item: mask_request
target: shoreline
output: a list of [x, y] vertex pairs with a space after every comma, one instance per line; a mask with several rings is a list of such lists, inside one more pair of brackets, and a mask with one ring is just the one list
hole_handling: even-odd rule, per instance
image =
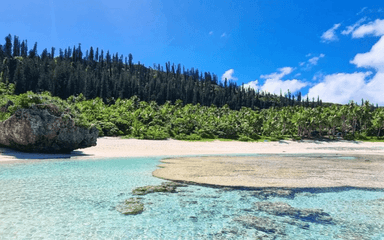
[[[164, 157], [156, 169], [152, 172], [152, 176], [168, 180], [192, 184], [222, 187], [269, 188], [330, 188], [351, 187], [384, 189], [384, 177], [379, 176], [384, 170], [384, 143], [359, 142], [355, 141], [322, 141], [306, 140], [302, 141], [282, 140], [275, 142], [248, 142], [230, 141], [194, 142], [175, 140], [152, 140], [122, 139], [118, 137], [98, 137], [97, 146], [76, 150], [68, 154], [53, 154], [25, 153], [5, 148], [0, 148], [0, 164], [34, 162], [38, 160], [66, 159], [71, 160], [146, 157]], [[344, 159], [340, 160], [327, 159], [326, 156], [354, 156], [355, 160]], [[242, 155], [253, 154], [267, 154], [267, 156], [250, 157], [246, 156], [224, 156], [236, 154]], [[294, 154], [305, 155], [305, 157], [295, 157]], [[316, 158], [315, 155], [323, 155], [323, 159]], [[199, 173], [203, 173], [204, 177], [200, 177]]]
[[216, 140], [207, 142], [193, 141], [194, 142], [169, 139], [170, 140], [153, 140], [123, 139], [119, 137], [102, 137], [97, 139], [97, 144], [96, 146], [75, 150], [67, 154], [24, 153], [8, 148], [0, 148], [0, 163], [23, 161], [27, 159], [56, 159], [63, 158], [77, 160], [93, 158], [93, 159], [100, 158], [143, 157], [173, 156], [178, 157], [196, 155], [214, 155], [237, 154], [264, 154], [313, 153], [331, 153], [354, 154], [368, 154], [384, 156], [384, 143], [378, 142], [365, 142], [341, 140], [342, 141], [329, 141], [307, 140], [298, 141], [286, 140], [263, 142], [222, 141]]

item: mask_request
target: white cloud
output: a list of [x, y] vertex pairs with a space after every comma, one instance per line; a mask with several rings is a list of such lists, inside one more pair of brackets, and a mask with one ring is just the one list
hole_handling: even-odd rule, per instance
[[358, 27], [365, 21], [366, 21], [367, 17], [365, 17], [360, 19], [354, 24], [346, 27], [346, 29], [341, 32], [341, 34], [346, 35], [350, 34], [352, 32]]
[[[359, 72], [353, 73], [338, 73], [324, 76], [323, 82], [317, 84], [313, 87], [309, 89], [308, 94], [302, 97], [306, 99], [308, 95], [310, 101], [313, 98], [317, 99], [318, 95], [323, 102], [343, 103], [347, 103], [354, 97], [359, 96], [360, 100], [362, 95], [361, 91], [364, 87], [365, 83], [364, 82], [365, 78], [371, 74], [370, 72], [365, 73]], [[358, 99], [354, 99], [355, 103]], [[367, 101], [367, 96], [365, 98]]]
[[257, 83], [258, 85], [258, 80], [253, 81], [249, 82], [246, 84], [244, 84], [244, 88], [247, 89], [250, 87], [252, 89], [253, 89], [257, 90], [258, 88]]
[[273, 73], [265, 75], [261, 75], [260, 77], [266, 79], [264, 85], [260, 86], [258, 86], [258, 80], [252, 81], [243, 85], [247, 88], [250, 87], [256, 90], [260, 89], [261, 91], [265, 91], [270, 93], [273, 94], [279, 95], [280, 93], [280, 89], [284, 94], [284, 92], [288, 92], [288, 88], [292, 94], [293, 93], [308, 85], [307, 83], [304, 83], [296, 79], [286, 80], [282, 80], [283, 77], [291, 73], [294, 69], [294, 68], [289, 67], [286, 67], [278, 69], [278, 72]]
[[[384, 57], [384, 34], [372, 47], [369, 52], [356, 54], [354, 59], [349, 62], [357, 66], [357, 67], [372, 68], [378, 71], [373, 75], [372, 71], [348, 73], [338, 73], [322, 76], [322, 81], [310, 88], [307, 95], [302, 97], [305, 98], [308, 94], [309, 98], [320, 96], [323, 102], [331, 102], [335, 103], [346, 104], [351, 100], [358, 103], [361, 103], [361, 99], [369, 100], [371, 104], [376, 104], [384, 105], [384, 98], [382, 97], [384, 90]], [[369, 34], [373, 34], [378, 35], [380, 31], [380, 22], [377, 20], [366, 25], [361, 31], [358, 36], [362, 37]], [[314, 79], [318, 79], [318, 76], [314, 75]]]
[[323, 33], [321, 37], [322, 41], [322, 42], [326, 42], [337, 41], [338, 39], [338, 38], [335, 33], [335, 32], [341, 25], [339, 22], [338, 24], [334, 24], [334, 26], [326, 31], [326, 32]]
[[225, 81], [225, 79], [226, 77], [228, 81], [231, 80], [238, 80], [237, 78], [233, 76], [234, 72], [234, 69], [230, 69], [228, 70], [222, 75], [221, 80], [224, 81]]
[[210, 30], [209, 35], [213, 35], [213, 31], [211, 31]]
[[305, 64], [305, 62], [301, 62], [300, 61], [299, 66], [304, 66]]
[[321, 58], [325, 57], [325, 55], [323, 54], [318, 55], [320, 56], [314, 57], [313, 57], [310, 59], [308, 61], [309, 64], [314, 66], [318, 64], [318, 60]]
[[222, 37], [226, 37], [227, 36], [225, 32], [220, 36]]
[[350, 62], [358, 67], [363, 67], [370, 68], [370, 67], [374, 68], [378, 71], [384, 73], [384, 57], [383, 59], [384, 53], [384, 36], [382, 36], [379, 41], [375, 44], [373, 46], [369, 52], [365, 53], [361, 53], [357, 54], [353, 60]]
[[352, 36], [354, 38], [361, 38], [367, 35], [381, 36], [384, 35], [384, 20], [377, 19], [374, 21], [370, 22], [367, 24], [360, 26], [360, 27], [353, 31]]

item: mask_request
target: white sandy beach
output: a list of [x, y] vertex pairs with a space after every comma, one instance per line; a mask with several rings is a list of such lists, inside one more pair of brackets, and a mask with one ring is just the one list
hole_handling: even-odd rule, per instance
[[[265, 153], [330, 153], [359, 154], [384, 155], [384, 150], [375, 148], [384, 147], [384, 143], [367, 143], [355, 141], [343, 141], [335, 142], [315, 141], [301, 142], [285, 140], [277, 142], [249, 142], [229, 141], [197, 142], [193, 142], [174, 140], [150, 140], [122, 139], [118, 137], [103, 137], [97, 139], [97, 146], [82, 149], [78, 149], [69, 154], [33, 154], [17, 152], [6, 148], [1, 148], [0, 162], [19, 161], [24, 159], [57, 157], [61, 155], [75, 159], [100, 158], [133, 157], [158, 156], [176, 156], [199, 155], [224, 154], [242, 154]], [[353, 150], [348, 148], [354, 148]]]

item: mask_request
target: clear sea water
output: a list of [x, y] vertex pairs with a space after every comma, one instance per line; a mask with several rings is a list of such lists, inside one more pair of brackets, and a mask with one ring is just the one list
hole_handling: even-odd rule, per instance
[[[147, 185], [157, 185], [167, 181], [153, 177], [152, 173], [160, 162], [161, 157], [148, 157], [144, 158], [126, 158], [87, 160], [36, 160], [23, 164], [12, 164], [0, 165], [0, 239], [211, 239], [257, 239], [258, 235], [262, 239], [384, 239], [384, 192], [349, 188], [336, 191], [298, 191], [293, 198], [271, 197], [266, 200], [256, 198], [251, 190], [229, 190], [192, 185], [177, 188], [177, 193], [156, 193], [140, 196], [145, 206], [144, 212], [138, 215], [124, 215], [116, 211], [115, 207], [126, 199], [135, 196], [131, 193], [134, 188]], [[322, 209], [334, 219], [334, 224], [306, 222], [310, 227], [305, 229], [285, 222], [291, 218], [284, 216], [275, 216], [253, 210], [253, 204], [259, 201], [285, 202], [296, 208], [311, 208]], [[236, 217], [246, 215], [267, 216], [285, 228], [285, 234], [266, 233], [232, 220]]]

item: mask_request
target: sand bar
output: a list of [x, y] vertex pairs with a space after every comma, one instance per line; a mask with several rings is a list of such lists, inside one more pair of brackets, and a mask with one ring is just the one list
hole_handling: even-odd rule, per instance
[[[23, 162], [36, 159], [40, 160], [56, 158], [60, 158], [77, 160], [86, 159], [157, 156], [180, 157], [172, 160], [163, 160], [162, 168], [156, 169], [152, 175], [168, 179], [227, 186], [274, 187], [314, 187], [353, 186], [375, 188], [384, 188], [384, 180], [382, 176], [384, 171], [384, 143], [367, 143], [355, 141], [341, 141], [333, 142], [308, 140], [300, 142], [284, 140], [276, 142], [244, 142], [232, 141], [192, 142], [173, 140], [154, 141], [150, 140], [124, 139], [117, 137], [103, 137], [97, 139], [97, 146], [77, 150], [69, 154], [36, 154], [19, 152], [6, 148], [0, 148], [0, 163]], [[286, 157], [270, 156], [261, 158], [233, 157], [180, 158], [181, 156], [200, 155], [254, 154], [256, 153], [263, 154], [336, 154], [346, 156], [355, 156], [355, 160], [317, 158], [313, 159], [294, 157]]]

